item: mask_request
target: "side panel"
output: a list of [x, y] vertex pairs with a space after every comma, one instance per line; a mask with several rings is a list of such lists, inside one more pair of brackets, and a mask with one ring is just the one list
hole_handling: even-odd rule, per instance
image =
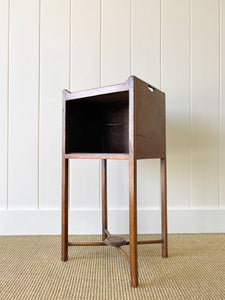
[[152, 92], [149, 88], [148, 84], [143, 82], [135, 77], [134, 93], [134, 97], [136, 104], [136, 154], [138, 159], [145, 158], [165, 158], [165, 97], [164, 93], [163, 93], [156, 89], [155, 88]]

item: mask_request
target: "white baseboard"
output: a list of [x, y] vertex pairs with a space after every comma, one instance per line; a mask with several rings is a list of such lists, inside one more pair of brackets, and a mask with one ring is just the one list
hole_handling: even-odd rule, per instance
[[[58, 235], [61, 231], [61, 215], [60, 211], [55, 210], [40, 210], [38, 211], [26, 210], [20, 211], [7, 210], [3, 211], [0, 211], [0, 235]], [[225, 210], [168, 210], [168, 233], [225, 233]], [[74, 210], [69, 212], [69, 234], [101, 234], [101, 211], [97, 210], [82, 210], [76, 211]], [[160, 210], [138, 210], [138, 234], [156, 233], [160, 233], [161, 227]], [[112, 234], [124, 234], [128, 233], [129, 226], [128, 211], [126, 210], [108, 210], [108, 217], [109, 229]]]

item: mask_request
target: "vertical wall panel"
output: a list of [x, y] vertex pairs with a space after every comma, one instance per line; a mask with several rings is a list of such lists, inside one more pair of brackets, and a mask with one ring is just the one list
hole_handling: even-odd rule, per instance
[[[101, 40], [101, 80], [102, 78], [101, 84], [104, 85], [114, 84], [124, 82], [130, 75], [130, 0], [118, 1], [103, 0], [102, 3], [101, 30], [102, 37]], [[128, 200], [128, 182], [129, 174], [127, 161], [118, 161], [108, 160], [108, 202], [109, 208], [128, 208], [129, 203]]]
[[69, 50], [70, 4], [70, 0], [41, 0], [41, 18], [40, 23], [41, 27], [40, 36], [40, 121], [39, 144], [39, 207], [43, 209], [60, 208], [61, 198], [61, 159], [62, 139], [61, 135], [62, 125], [62, 89], [69, 88]]
[[220, 180], [221, 194], [221, 205], [224, 209], [225, 207], [225, 155], [225, 0], [221, 0], [221, 10], [220, 14], [221, 22], [221, 33], [220, 31], [221, 43], [220, 63], [221, 71], [221, 79], [220, 77], [221, 83], [221, 121], [220, 134], [221, 132], [220, 139], [221, 147], [220, 151], [221, 155], [221, 163], [220, 161], [221, 169], [221, 176]]
[[[150, 83], [160, 89], [160, 1], [154, 0], [146, 0], [141, 2], [137, 0], [133, 0], [131, 3], [131, 73], [139, 77], [143, 80]], [[138, 187], [137, 185], [138, 207], [140, 209], [151, 208], [155, 208], [159, 207], [160, 193], [160, 175], [159, 160], [152, 159], [150, 160], [142, 160], [138, 161], [138, 165], [137, 172], [138, 172], [137, 179]]]
[[10, 31], [9, 42], [10, 46], [9, 53], [9, 73], [10, 77], [9, 82], [9, 204], [9, 208], [17, 209], [37, 208], [38, 204], [38, 95], [39, 75], [38, 71], [39, 57], [39, 0], [10, 0]]
[[77, 90], [81, 90], [90, 88], [94, 88], [100, 86], [100, 0], [71, 0], [71, 50], [71, 88], [73, 91]]
[[100, 196], [99, 189], [99, 160], [70, 160], [70, 176], [69, 181], [70, 191], [69, 189], [70, 207], [71, 209], [92, 210], [99, 210], [99, 200]]
[[105, 85], [120, 83], [126, 80], [130, 74], [130, 1], [128, 0], [119, 1], [119, 0], [112, 1], [108, 0], [104, 0], [102, 3], [101, 30], [102, 35], [101, 50], [101, 76], [102, 80], [100, 84]]
[[3, 208], [3, 209], [7, 208], [7, 140], [8, 140], [7, 136], [8, 132], [7, 128], [8, 120], [8, 98], [7, 100], [8, 94], [8, 0], [2, 0], [0, 3], [0, 43], [1, 47], [0, 56], [0, 167], [0, 209]]
[[124, 209], [128, 209], [129, 203], [129, 164], [127, 160], [118, 160], [120, 161], [112, 160], [107, 160], [108, 169], [107, 169], [108, 199], [108, 208], [111, 209], [120, 209], [120, 208]]
[[162, 89], [166, 94], [167, 128], [167, 147], [168, 191], [168, 207], [185, 208], [189, 207], [190, 189], [190, 0], [166, 0], [162, 2]]
[[218, 208], [218, 126], [219, 108], [219, 12], [218, 1], [210, 0], [196, 0], [192, 2], [192, 121], [191, 140], [192, 144], [191, 179], [191, 203], [192, 207], [209, 207]]
[[[71, 15], [72, 16], [71, 23], [71, 90], [73, 91], [91, 88], [100, 86], [100, 6], [100, 0], [72, 0]], [[77, 208], [84, 209], [99, 209], [99, 160], [70, 160], [70, 206], [73, 210]]]
[[160, 44], [160, 1], [156, 0], [146, 0], [142, 1], [140, 6], [140, 1], [136, 0], [132, 0], [131, 5], [131, 55], [131, 73], [150, 83], [158, 88], [160, 88]]

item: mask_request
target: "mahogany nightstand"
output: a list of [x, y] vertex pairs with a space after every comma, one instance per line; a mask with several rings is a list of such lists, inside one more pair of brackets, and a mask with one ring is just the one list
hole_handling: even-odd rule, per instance
[[[166, 184], [166, 149], [165, 94], [156, 88], [134, 76], [130, 76], [126, 82], [121, 84], [72, 93], [66, 90], [63, 91], [63, 137], [62, 160], [62, 261], [68, 260], [68, 246], [99, 246], [108, 245], [116, 247], [127, 260], [130, 264], [131, 276], [131, 283], [134, 288], [138, 285], [137, 244], [145, 244], [162, 243], [162, 256], [167, 258], [167, 206], [166, 193], [167, 189]], [[68, 163], [69, 159], [101, 159], [102, 163], [102, 242], [84, 243], [72, 243], [68, 242]], [[137, 241], [137, 159], [150, 159], [159, 158], [161, 161], [161, 211], [162, 233], [161, 239], [157, 240]], [[112, 236], [107, 229], [107, 159], [125, 159], [129, 160], [129, 242], [120, 237]], [[130, 258], [120, 246], [129, 245], [130, 249]]]

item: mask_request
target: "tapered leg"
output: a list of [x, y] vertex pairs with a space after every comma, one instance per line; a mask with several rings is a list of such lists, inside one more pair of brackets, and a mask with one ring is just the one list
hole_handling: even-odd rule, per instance
[[62, 172], [62, 224], [61, 243], [61, 260], [63, 261], [67, 261], [68, 259], [68, 159], [64, 159], [63, 157]]
[[103, 241], [106, 239], [107, 235], [105, 232], [106, 229], [107, 231], [107, 161], [106, 159], [102, 159], [101, 161], [102, 167], [102, 239]]
[[166, 164], [166, 160], [167, 159], [163, 158], [161, 160], [161, 213], [162, 231], [162, 237], [163, 241], [162, 246], [162, 257], [165, 257], [165, 259], [168, 255], [167, 235], [167, 183]]
[[129, 222], [130, 244], [130, 259], [131, 279], [131, 283], [132, 287], [134, 287], [138, 286], [138, 272], [137, 251], [137, 184], [136, 169], [137, 163], [135, 158], [130, 158], [129, 163]]

